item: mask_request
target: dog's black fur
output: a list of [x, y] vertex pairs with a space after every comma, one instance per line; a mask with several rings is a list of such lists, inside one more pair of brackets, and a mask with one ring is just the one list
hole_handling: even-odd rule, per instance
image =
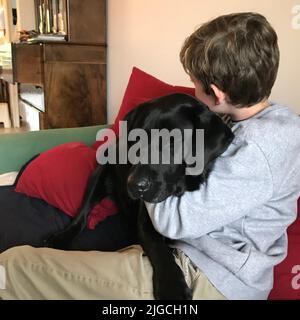
[[[176, 263], [172, 253], [163, 236], [156, 232], [153, 226], [143, 200], [150, 202], [160, 202], [172, 195], [180, 197], [186, 191], [193, 191], [199, 189], [200, 184], [204, 182], [213, 165], [215, 159], [224, 152], [233, 139], [233, 135], [228, 126], [224, 124], [221, 118], [212, 112], [207, 107], [191, 96], [183, 94], [172, 94], [140, 105], [126, 116], [128, 131], [135, 128], [141, 128], [147, 131], [151, 129], [193, 129], [193, 134], [198, 129], [204, 129], [205, 144], [204, 165], [205, 169], [201, 175], [191, 176], [185, 174], [186, 164], [165, 164], [147, 165], [143, 164], [129, 165], [99, 165], [90, 179], [82, 206], [77, 216], [69, 227], [61, 232], [50, 237], [46, 242], [48, 246], [58, 248], [67, 248], [69, 243], [86, 227], [87, 217], [93, 206], [102, 198], [109, 196], [114, 198], [121, 213], [126, 215], [126, 219], [132, 226], [137, 235], [137, 241], [141, 244], [153, 267], [153, 275], [154, 297], [158, 299], [191, 299], [191, 292], [187, 286], [181, 270]], [[192, 149], [196, 146], [193, 138], [192, 139]]]

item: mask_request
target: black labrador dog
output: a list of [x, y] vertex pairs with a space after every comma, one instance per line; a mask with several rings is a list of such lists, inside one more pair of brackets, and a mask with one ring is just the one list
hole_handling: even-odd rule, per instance
[[[126, 221], [131, 224], [133, 232], [137, 234], [137, 241], [143, 248], [153, 267], [153, 286], [155, 299], [191, 299], [191, 293], [168, 245], [168, 240], [161, 235], [154, 229], [145, 205], [143, 201], [155, 203], [160, 202], [171, 196], [179, 197], [186, 191], [195, 191], [204, 182], [213, 166], [214, 160], [225, 151], [233, 139], [233, 134], [230, 129], [219, 116], [210, 111], [207, 107], [191, 96], [184, 94], [172, 94], [142, 104], [132, 111], [126, 117], [128, 133], [135, 129], [144, 129], [150, 138], [144, 147], [149, 155], [154, 149], [160, 157], [158, 163], [140, 162], [121, 164], [120, 163], [99, 165], [90, 179], [81, 208], [77, 216], [69, 226], [61, 232], [53, 235], [46, 240], [46, 245], [55, 248], [67, 248], [73, 239], [86, 227], [87, 217], [93, 206], [105, 197], [112, 197], [117, 203], [120, 213], [126, 216]], [[187, 153], [181, 150], [182, 159], [176, 162], [174, 156], [170, 158], [170, 163], [162, 163], [161, 158], [165, 146], [159, 144], [153, 148], [150, 132], [153, 129], [165, 129], [169, 130], [178, 129], [182, 134], [186, 130], [191, 133], [187, 146], [190, 153], [195, 154], [197, 146], [196, 135], [197, 129], [204, 129], [203, 171], [196, 174], [186, 174], [186, 169], [192, 165], [184, 160]], [[175, 155], [175, 141], [173, 140], [167, 145]], [[127, 141], [126, 149], [118, 152], [128, 151], [132, 145], [132, 141]], [[122, 150], [119, 139], [116, 145], [118, 150]]]

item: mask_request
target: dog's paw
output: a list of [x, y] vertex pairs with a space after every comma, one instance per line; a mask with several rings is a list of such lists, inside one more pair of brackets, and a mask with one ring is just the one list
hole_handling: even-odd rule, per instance
[[181, 270], [179, 267], [173, 270], [165, 271], [160, 274], [161, 275], [154, 274], [153, 284], [154, 296], [155, 300], [192, 300], [192, 291], [187, 285]]

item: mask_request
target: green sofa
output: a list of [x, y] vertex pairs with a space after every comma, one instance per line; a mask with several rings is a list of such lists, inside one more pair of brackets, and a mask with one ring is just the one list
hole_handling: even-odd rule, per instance
[[82, 142], [88, 145], [92, 145], [96, 140], [96, 135], [99, 130], [108, 127], [106, 124], [102, 126], [98, 126], [64, 129], [57, 129], [11, 134], [4, 134], [0, 135], [0, 174], [19, 170], [23, 165], [35, 155], [58, 145], [69, 142]]

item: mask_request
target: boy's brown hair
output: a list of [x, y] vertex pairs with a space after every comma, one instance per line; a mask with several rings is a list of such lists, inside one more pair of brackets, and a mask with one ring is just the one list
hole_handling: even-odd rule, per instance
[[203, 25], [187, 38], [180, 53], [180, 58], [186, 72], [192, 75], [201, 82], [207, 95], [214, 95], [209, 85], [214, 84], [228, 95], [229, 100], [228, 102], [237, 107], [250, 107], [260, 102], [269, 97], [273, 86], [277, 76], [280, 55], [276, 33], [264, 16], [256, 13], [247, 12], [221, 16]]

